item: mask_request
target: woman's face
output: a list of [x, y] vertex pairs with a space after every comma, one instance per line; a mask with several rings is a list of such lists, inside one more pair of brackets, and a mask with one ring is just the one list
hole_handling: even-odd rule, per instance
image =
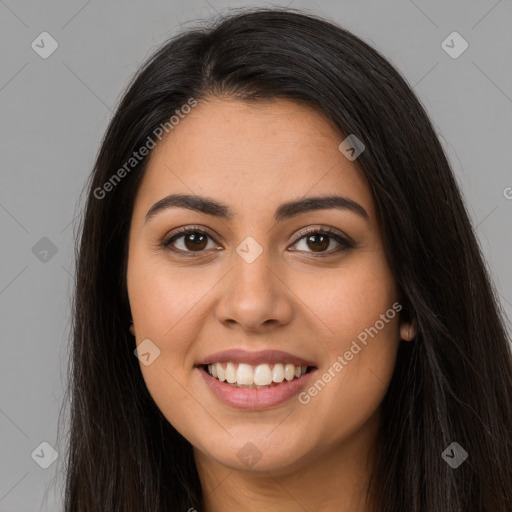
[[[409, 327], [399, 321], [398, 291], [386, 261], [373, 198], [360, 169], [337, 148], [344, 139], [318, 112], [285, 100], [251, 105], [238, 100], [212, 100], [200, 103], [171, 130], [170, 135], [154, 149], [136, 199], [131, 222], [127, 282], [134, 327], [143, 377], [154, 401], [171, 424], [194, 445], [196, 457], [238, 469], [277, 470], [301, 466], [340, 451], [358, 437], [371, 442], [378, 426], [378, 409], [392, 376], [401, 330], [406, 333]], [[176, 198], [160, 205], [145, 219], [152, 207], [170, 195], [190, 196], [188, 208], [178, 205]], [[259, 390], [219, 381], [222, 372], [229, 381], [259, 383]], [[344, 199], [316, 205], [316, 199], [336, 196]], [[214, 363], [217, 379], [205, 372], [205, 363]], [[202, 198], [223, 206], [201, 207]], [[191, 234], [176, 233], [177, 228], [190, 228]], [[313, 370], [298, 378], [294, 377], [308, 367]]]

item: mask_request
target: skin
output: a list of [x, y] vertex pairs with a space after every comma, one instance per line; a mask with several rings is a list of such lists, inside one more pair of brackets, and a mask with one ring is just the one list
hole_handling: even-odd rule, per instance
[[[378, 411], [393, 373], [399, 340], [414, 338], [414, 328], [396, 314], [306, 406], [293, 397], [280, 405], [262, 410], [240, 410], [221, 403], [212, 395], [195, 364], [213, 352], [237, 347], [252, 351], [275, 349], [290, 352], [315, 362], [319, 376], [328, 370], [365, 328], [372, 326], [400, 297], [387, 263], [373, 197], [356, 161], [350, 162], [337, 148], [344, 138], [319, 112], [287, 100], [250, 104], [236, 100], [211, 98], [198, 104], [153, 151], [135, 202], [131, 220], [127, 281], [137, 346], [148, 337], [161, 352], [151, 365], [140, 367], [148, 390], [166, 418], [193, 446], [207, 511], [235, 510], [256, 511], [296, 511], [313, 510], [365, 512], [363, 501], [379, 428]], [[369, 215], [368, 221], [348, 210], [334, 208], [308, 212], [277, 223], [273, 219], [275, 208], [287, 201], [333, 194], [347, 197], [362, 205]], [[207, 196], [228, 205], [236, 215], [229, 220], [174, 206], [144, 222], [146, 214], [153, 204], [172, 192]], [[356, 247], [338, 253], [335, 238], [319, 250], [302, 235], [303, 228], [327, 226], [351, 238]], [[212, 234], [198, 251], [186, 235], [174, 241], [174, 247], [194, 256], [188, 259], [166, 251], [160, 244], [180, 226], [200, 226]], [[248, 235], [254, 238], [262, 248], [262, 254], [249, 265], [235, 250]], [[250, 441], [262, 456], [251, 468], [236, 455]]]

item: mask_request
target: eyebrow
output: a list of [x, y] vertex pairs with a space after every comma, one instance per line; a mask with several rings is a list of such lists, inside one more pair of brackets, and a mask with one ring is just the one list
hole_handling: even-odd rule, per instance
[[[275, 221], [279, 222], [307, 212], [318, 210], [335, 208], [347, 210], [353, 212], [368, 221], [369, 216], [365, 209], [358, 203], [348, 198], [334, 195], [330, 196], [310, 197], [284, 203], [277, 208], [274, 217]], [[160, 212], [172, 207], [179, 207], [188, 209], [223, 219], [230, 220], [234, 219], [234, 213], [230, 207], [210, 198], [193, 195], [181, 194], [173, 194], [165, 197], [153, 205], [146, 214], [145, 221], [146, 223]]]

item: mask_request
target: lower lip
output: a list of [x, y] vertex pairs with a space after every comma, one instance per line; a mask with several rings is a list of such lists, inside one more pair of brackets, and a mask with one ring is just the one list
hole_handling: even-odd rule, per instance
[[245, 389], [232, 386], [213, 377], [202, 367], [197, 367], [203, 378], [216, 398], [222, 402], [230, 406], [241, 409], [262, 409], [279, 405], [300, 392], [308, 383], [312, 374], [317, 370], [315, 369], [297, 379], [290, 381], [284, 381], [277, 386], [266, 389]]

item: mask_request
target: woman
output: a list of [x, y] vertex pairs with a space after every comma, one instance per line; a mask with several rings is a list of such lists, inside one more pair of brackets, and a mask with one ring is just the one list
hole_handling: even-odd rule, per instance
[[71, 421], [65, 504], [66, 511], [308, 510], [452, 512], [512, 510], [512, 357], [499, 306], [456, 182], [426, 113], [402, 77], [380, 54], [349, 32], [319, 18], [291, 10], [257, 9], [224, 17], [209, 27], [189, 31], [170, 40], [142, 67], [125, 94], [106, 133], [89, 185], [78, 257], [71, 378]]

